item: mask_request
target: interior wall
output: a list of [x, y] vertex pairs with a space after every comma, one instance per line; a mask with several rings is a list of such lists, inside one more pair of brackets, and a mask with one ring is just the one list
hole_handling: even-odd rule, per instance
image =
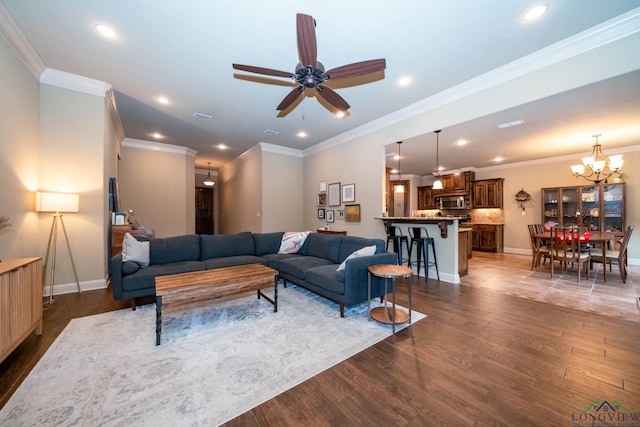
[[40, 158], [39, 153], [39, 82], [6, 42], [4, 38], [0, 37], [0, 95], [0, 169], [0, 216], [8, 216], [11, 226], [0, 231], [0, 259], [5, 259], [42, 256], [39, 249], [38, 216], [34, 211], [34, 193], [38, 188]]
[[120, 194], [120, 210], [132, 209], [136, 220], [145, 228], [154, 229], [156, 237], [165, 237], [195, 233], [195, 169], [194, 162], [195, 154], [174, 146], [168, 146], [163, 152], [158, 144], [125, 138], [122, 145], [118, 179]]
[[[67, 214], [63, 217], [80, 282], [86, 288], [105, 286], [106, 268], [106, 241], [104, 237], [104, 213], [106, 200], [104, 178], [105, 101], [103, 96], [91, 95], [46, 84], [40, 84], [40, 145], [39, 190], [79, 193], [80, 197], [80, 212]], [[72, 284], [75, 289], [75, 281], [65, 242], [60, 234], [58, 241], [58, 261], [56, 265], [56, 288]], [[52, 214], [43, 212], [39, 215], [40, 225], [40, 253], [44, 258], [52, 221]]]
[[301, 156], [294, 156], [262, 151], [262, 178], [261, 183], [262, 203], [262, 232], [291, 231], [300, 231], [303, 227], [303, 169], [303, 162]]
[[219, 170], [219, 187], [220, 214], [219, 219], [220, 225], [219, 230], [221, 234], [231, 234], [245, 231], [262, 232], [262, 187], [261, 183], [262, 177], [262, 154], [259, 146], [255, 146]]

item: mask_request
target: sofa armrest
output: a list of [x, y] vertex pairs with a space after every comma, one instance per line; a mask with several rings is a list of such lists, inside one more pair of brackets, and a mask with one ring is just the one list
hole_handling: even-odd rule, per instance
[[[345, 273], [345, 296], [348, 301], [366, 301], [368, 297], [368, 267], [372, 265], [381, 264], [388, 264], [397, 265], [397, 255], [393, 252], [386, 252], [370, 256], [360, 257], [351, 259], [346, 262]], [[372, 279], [371, 291], [372, 297], [383, 295], [384, 281], [374, 276]]]
[[120, 251], [119, 253], [113, 256], [109, 261], [109, 269], [111, 277], [111, 286], [115, 301], [116, 300], [124, 299], [122, 287], [122, 255]]

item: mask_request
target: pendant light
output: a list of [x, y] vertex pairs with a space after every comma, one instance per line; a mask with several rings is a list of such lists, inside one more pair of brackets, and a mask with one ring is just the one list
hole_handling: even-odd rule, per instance
[[436, 167], [434, 172], [433, 173], [435, 179], [432, 188], [435, 190], [439, 190], [443, 188], [443, 185], [438, 172], [439, 168], [439, 134], [442, 130], [435, 130], [436, 135], [437, 139], [436, 152]]
[[212, 179], [210, 173], [210, 162], [208, 162], [208, 173], [207, 177], [203, 182], [204, 185], [208, 187], [210, 187], [214, 186], [215, 182]]
[[[397, 142], [398, 146], [398, 176], [401, 181], [400, 157], [400, 149], [402, 142], [403, 141], [399, 141]], [[404, 186], [403, 184], [399, 184], [394, 187], [395, 192], [398, 193], [404, 193]]]

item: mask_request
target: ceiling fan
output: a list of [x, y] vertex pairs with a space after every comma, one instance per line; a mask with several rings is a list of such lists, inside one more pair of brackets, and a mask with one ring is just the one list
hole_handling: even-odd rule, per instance
[[[351, 107], [337, 92], [322, 83], [331, 80], [338, 80], [359, 77], [384, 70], [387, 66], [384, 58], [353, 63], [334, 68], [326, 71], [323, 64], [317, 61], [317, 44], [315, 30], [315, 21], [311, 15], [297, 14], [297, 42], [300, 61], [295, 68], [295, 73], [247, 65], [233, 64], [233, 69], [270, 76], [290, 78], [294, 80], [296, 86], [280, 103], [276, 109], [282, 112], [303, 96], [306, 88], [315, 88], [318, 96], [339, 111], [345, 112]], [[274, 84], [283, 84], [278, 81], [273, 81]], [[261, 82], [271, 83], [266, 79]]]

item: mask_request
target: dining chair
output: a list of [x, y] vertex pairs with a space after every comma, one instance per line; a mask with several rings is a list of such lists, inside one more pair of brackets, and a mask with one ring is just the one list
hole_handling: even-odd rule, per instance
[[536, 235], [544, 232], [544, 226], [541, 224], [529, 224], [528, 226], [532, 248], [532, 261], [531, 270], [536, 269], [540, 266], [540, 261], [543, 260], [543, 265], [549, 257], [550, 251], [548, 246], [544, 239], [536, 238]]
[[574, 227], [553, 227], [551, 230], [551, 248], [550, 252], [551, 262], [551, 277], [553, 277], [555, 261], [559, 261], [563, 272], [565, 271], [568, 263], [574, 264], [575, 262], [578, 266], [578, 283], [580, 283], [582, 267], [584, 264], [588, 279], [590, 276], [590, 267], [591, 253], [590, 249], [581, 249], [580, 240], [580, 234], [578, 229]]
[[627, 250], [629, 241], [635, 226], [628, 226], [620, 245], [619, 249], [606, 249], [606, 260], [603, 259], [602, 254], [602, 248], [593, 248], [591, 251], [591, 264], [594, 262], [598, 262], [603, 264], [603, 268], [606, 268], [606, 264], [609, 264], [610, 272], [612, 263], [617, 263], [623, 283], [626, 283], [626, 278], [628, 274], [627, 257]]

